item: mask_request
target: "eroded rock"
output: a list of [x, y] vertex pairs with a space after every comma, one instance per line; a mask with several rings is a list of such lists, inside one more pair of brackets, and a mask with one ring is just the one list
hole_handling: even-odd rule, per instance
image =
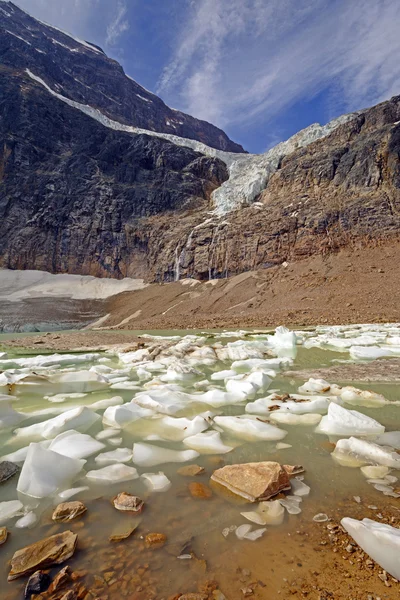
[[182, 476], [185, 476], [190, 477], [199, 475], [203, 473], [204, 473], [204, 468], [196, 464], [192, 465], [190, 465], [184, 466], [178, 469], [177, 473]]
[[193, 498], [202, 499], [207, 499], [211, 498], [213, 494], [211, 489], [206, 485], [202, 483], [196, 482], [191, 482], [188, 487], [191, 495]]
[[4, 544], [7, 540], [8, 536], [8, 531], [6, 527], [0, 527], [0, 546]]
[[144, 508], [144, 504], [143, 500], [138, 497], [131, 494], [124, 492], [120, 492], [112, 501], [115, 508], [120, 511], [128, 511], [133, 513], [140, 514]]
[[150, 533], [146, 535], [145, 539], [145, 543], [147, 548], [159, 548], [165, 545], [167, 538], [165, 534], [159, 533]]
[[0, 483], [2, 483], [6, 481], [15, 475], [19, 470], [17, 466], [12, 462], [7, 461], [4, 461], [0, 462]]
[[61, 522], [67, 522], [76, 519], [87, 511], [86, 506], [82, 502], [78, 501], [72, 501], [59, 504], [53, 513], [52, 518], [54, 521]]
[[213, 481], [226, 488], [235, 494], [252, 502], [266, 500], [278, 494], [282, 491], [290, 490], [291, 486], [288, 474], [284, 468], [277, 462], [265, 461], [266, 462], [240, 464], [234, 465], [227, 465], [214, 472], [211, 478]]
[[26, 600], [30, 599], [33, 594], [39, 594], [42, 592], [47, 590], [51, 582], [51, 579], [49, 575], [43, 571], [39, 570], [30, 576], [26, 586], [24, 596]]

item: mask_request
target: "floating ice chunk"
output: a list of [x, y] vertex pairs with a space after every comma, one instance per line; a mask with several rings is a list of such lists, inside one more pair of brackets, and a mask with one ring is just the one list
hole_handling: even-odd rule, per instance
[[77, 399], [79, 399], [84, 397], [88, 394], [82, 393], [71, 393], [69, 394], [58, 394], [47, 396], [45, 396], [45, 400], [46, 398], [49, 402], [56, 403], [62, 403], [68, 400]]
[[280, 442], [276, 444], [276, 449], [278, 450], [287, 449], [292, 447], [292, 445], [285, 443]]
[[305, 398], [297, 394], [293, 394], [289, 397], [292, 398], [283, 403], [281, 410], [286, 410], [292, 413], [297, 414], [317, 413], [322, 414], [326, 414], [330, 403], [333, 402], [337, 403], [337, 396], [330, 397], [324, 396], [314, 396], [309, 398]]
[[13, 401], [0, 401], [0, 429], [4, 429], [14, 427], [26, 418], [26, 416], [14, 410], [11, 405]]
[[25, 460], [30, 446], [26, 446], [14, 452], [2, 456], [1, 459], [3, 461], [9, 461], [15, 463], [19, 465], [23, 463]]
[[243, 439], [249, 440], [260, 439], [273, 441], [283, 439], [287, 434], [287, 432], [267, 423], [265, 423], [259, 420], [244, 417], [228, 416], [218, 416], [214, 418], [214, 422], [223, 428], [232, 432], [237, 436]]
[[15, 523], [15, 527], [20, 529], [33, 527], [37, 522], [38, 518], [36, 514], [32, 511], [30, 511]]
[[226, 388], [227, 392], [234, 394], [242, 395], [242, 399], [252, 399], [256, 395], [258, 388], [252, 383], [250, 381], [234, 379], [228, 379], [226, 382]]
[[81, 486], [79, 487], [71, 488], [64, 490], [58, 494], [58, 496], [59, 500], [63, 502], [81, 493], [89, 490], [89, 486]]
[[142, 418], [144, 418], [154, 415], [153, 411], [142, 407], [133, 402], [129, 402], [120, 406], [111, 406], [106, 409], [103, 415], [103, 425], [121, 429]]
[[204, 418], [198, 415], [192, 419], [184, 418], [178, 418], [166, 416], [156, 422], [160, 430], [160, 434], [164, 439], [174, 441], [181, 441], [188, 437], [195, 435], [204, 431], [209, 427], [210, 423]]
[[228, 378], [237, 376], [237, 372], [233, 370], [223, 370], [213, 373], [211, 376], [211, 380], [214, 381], [223, 381]]
[[189, 366], [182, 363], [177, 363], [172, 366], [168, 368], [166, 373], [160, 377], [161, 381], [166, 382], [187, 382], [195, 380], [201, 374], [193, 368]]
[[327, 415], [323, 417], [317, 429], [318, 432], [336, 436], [345, 435], [359, 435], [363, 436], [370, 435], [378, 435], [384, 432], [385, 427], [373, 419], [359, 412], [346, 409], [332, 402], [329, 406]]
[[216, 431], [207, 431], [209, 432], [199, 433], [182, 440], [185, 445], [201, 454], [224, 454], [230, 452], [234, 448], [224, 444], [221, 439], [220, 433]]
[[288, 496], [284, 499], [282, 499], [278, 500], [282, 506], [286, 509], [289, 514], [299, 514], [302, 512], [300, 507], [299, 504], [301, 502], [302, 498], [298, 496]]
[[287, 411], [279, 410], [280, 411], [275, 411], [270, 414], [270, 420], [273, 422], [286, 425], [300, 425], [304, 426], [317, 425], [321, 420], [322, 416], [319, 414], [308, 413], [306, 414], [293, 414]]
[[157, 473], [145, 473], [141, 476], [145, 481], [146, 485], [154, 492], [163, 492], [168, 490], [172, 485], [169, 479], [165, 475], [164, 473], [161, 472]]
[[152, 410], [167, 415], [174, 415], [187, 407], [190, 403], [194, 401], [192, 397], [187, 394], [173, 391], [169, 389], [155, 389], [150, 392], [142, 392], [136, 395], [132, 402], [133, 403], [143, 408]]
[[186, 462], [194, 459], [198, 457], [199, 453], [193, 450], [179, 451], [153, 445], [141, 443], [134, 443], [133, 448], [133, 462], [139, 466], [150, 467], [161, 464]]
[[72, 430], [61, 433], [50, 443], [49, 449], [68, 457], [79, 459], [86, 458], [102, 450], [105, 446], [104, 444], [96, 440], [89, 435], [80, 433]]
[[123, 404], [123, 398], [120, 396], [114, 396], [114, 397], [98, 401], [90, 405], [91, 410], [98, 410], [107, 409], [108, 407], [115, 406], [119, 406]]
[[114, 382], [110, 387], [111, 389], [116, 390], [130, 390], [137, 391], [141, 389], [141, 388], [136, 382], [130, 381], [121, 381], [119, 382]]
[[250, 382], [259, 392], [267, 390], [273, 380], [263, 371], [255, 371], [244, 377], [246, 382]]
[[244, 524], [236, 528], [235, 532], [238, 539], [243, 540], [247, 534], [251, 531], [252, 527], [252, 526], [248, 524]]
[[378, 444], [384, 446], [390, 446], [396, 449], [396, 450], [400, 450], [400, 431], [393, 431], [389, 432], [385, 432], [373, 441]]
[[135, 468], [122, 464], [113, 464], [102, 468], [89, 471], [85, 476], [96, 483], [107, 483], [111, 484], [120, 483], [137, 479], [139, 476]]
[[292, 363], [291, 359], [287, 358], [280, 358], [276, 358], [266, 359], [252, 359], [242, 360], [236, 361], [232, 363], [232, 369], [239, 372], [249, 372], [255, 369], [270, 369], [274, 371], [278, 371], [282, 365], [288, 366]]
[[296, 335], [294, 332], [283, 326], [280, 326], [275, 329], [275, 334], [268, 339], [269, 343], [273, 346], [277, 348], [286, 348], [290, 349], [296, 347], [297, 339]]
[[16, 430], [17, 437], [28, 438], [42, 437], [46, 439], [50, 439], [55, 437], [59, 434], [69, 430], [77, 430], [81, 432], [87, 431], [94, 423], [101, 418], [94, 412], [85, 406], [81, 406], [67, 411], [53, 418], [37, 424], [22, 428]]
[[117, 450], [101, 453], [95, 458], [95, 462], [100, 465], [106, 465], [114, 463], [124, 463], [130, 461], [132, 458], [132, 451], [126, 448], [118, 448]]
[[116, 435], [120, 431], [113, 428], [109, 428], [111, 429], [105, 429], [96, 434], [95, 438], [98, 440], [107, 440], [116, 436]]
[[56, 365], [60, 366], [75, 365], [81, 363], [89, 362], [98, 359], [101, 355], [97, 353], [90, 353], [86, 354], [63, 354], [43, 355], [39, 355], [31, 357], [9, 359], [0, 361], [0, 369], [10, 369], [15, 368], [17, 369], [26, 367], [30, 369], [36, 369], [40, 367], [51, 367]]
[[291, 490], [294, 495], [302, 497], [303, 496], [307, 496], [310, 492], [311, 488], [302, 481], [296, 478], [292, 478], [290, 481], [291, 485]]
[[400, 455], [384, 448], [372, 442], [365, 440], [361, 440], [351, 436], [349, 439], [342, 439], [337, 442], [335, 449], [332, 454], [332, 457], [342, 464], [348, 458], [353, 459], [359, 463], [357, 466], [369, 464], [374, 465], [380, 465], [396, 469], [400, 469]]
[[28, 450], [27, 456], [21, 471], [16, 491], [35, 498], [44, 498], [52, 494], [58, 489], [67, 485], [72, 481], [81, 470], [86, 461], [84, 460], [70, 458], [59, 454], [51, 450], [43, 448], [40, 444], [31, 443]]
[[23, 504], [18, 500], [8, 501], [0, 502], [0, 525], [2, 525], [11, 519], [20, 514], [23, 510]]
[[378, 347], [360, 346], [352, 346], [350, 349], [350, 356], [355, 359], [368, 359], [372, 360], [384, 357], [393, 355], [390, 349], [383, 349]]
[[344, 528], [362, 549], [366, 553], [386, 571], [396, 579], [400, 579], [400, 530], [389, 525], [371, 520], [366, 518], [361, 521], [350, 518], [342, 518], [341, 523]]
[[50, 381], [54, 384], [61, 388], [61, 392], [66, 393], [86, 393], [101, 390], [109, 387], [109, 380], [103, 375], [90, 371], [75, 371], [71, 372], [58, 374], [51, 376]]
[[351, 386], [345, 386], [340, 392], [340, 397], [342, 401], [350, 404], [354, 404], [369, 407], [377, 407], [386, 405], [389, 402], [380, 394], [376, 393], [365, 390], [360, 390]]
[[212, 389], [202, 394], [199, 394], [192, 397], [195, 401], [207, 404], [215, 408], [232, 405], [243, 402], [246, 397], [241, 393], [230, 393], [215, 389]]
[[386, 476], [389, 472], [389, 468], [385, 466], [363, 466], [365, 467], [361, 467], [361, 471], [363, 474], [367, 479], [374, 478], [381, 478]]
[[324, 513], [318, 513], [313, 517], [313, 521], [316, 522], [325, 522], [329, 520], [329, 517]]
[[254, 541], [260, 538], [267, 530], [266, 528], [261, 528], [256, 530], [250, 531], [248, 532], [243, 535], [242, 539], [246, 539], [252, 541]]
[[260, 502], [256, 510], [247, 512], [242, 512], [241, 515], [247, 519], [257, 524], [262, 525], [278, 525], [282, 524], [284, 517], [284, 508], [277, 499], [272, 501]]
[[272, 394], [269, 396], [264, 398], [260, 398], [252, 402], [247, 403], [245, 409], [249, 414], [267, 415], [269, 416], [271, 412], [270, 408], [274, 406], [278, 406], [283, 407], [284, 405], [283, 401], [277, 399], [276, 394]]
[[305, 394], [325, 393], [331, 390], [331, 384], [323, 379], [318, 379], [310, 378], [308, 381], [298, 388], [298, 392], [302, 394], [306, 393]]

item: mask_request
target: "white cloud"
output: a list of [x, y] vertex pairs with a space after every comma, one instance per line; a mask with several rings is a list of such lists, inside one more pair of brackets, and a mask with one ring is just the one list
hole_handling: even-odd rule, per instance
[[107, 27], [106, 45], [112, 47], [116, 45], [121, 35], [129, 29], [129, 22], [127, 18], [127, 14], [128, 10], [125, 1], [119, 0], [117, 4], [116, 12], [115, 16], [111, 22]]
[[287, 107], [302, 99], [310, 99], [322, 90], [329, 88], [331, 109], [351, 110], [380, 101], [400, 91], [400, 37], [399, 32], [400, 4], [397, 0], [255, 0], [197, 0], [192, 6], [178, 33], [172, 58], [166, 66], [159, 81], [158, 90], [166, 100], [197, 116], [224, 126], [240, 122], [253, 123], [270, 119]]

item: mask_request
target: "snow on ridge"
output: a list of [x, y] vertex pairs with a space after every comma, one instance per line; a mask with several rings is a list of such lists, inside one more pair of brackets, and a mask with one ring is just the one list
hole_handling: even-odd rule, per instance
[[30, 70], [26, 69], [27, 74], [34, 80], [44, 86], [47, 91], [62, 101], [88, 115], [110, 129], [122, 131], [129, 133], [150, 135], [164, 139], [182, 147], [188, 147], [209, 157], [218, 158], [227, 165], [229, 173], [229, 179], [213, 192], [212, 197], [214, 203], [216, 216], [221, 216], [243, 206], [251, 204], [266, 186], [270, 177], [277, 169], [282, 159], [299, 148], [304, 147], [319, 139], [327, 136], [342, 124], [355, 118], [360, 112], [352, 113], [338, 117], [324, 126], [316, 123], [311, 125], [290, 138], [274, 147], [264, 154], [255, 155], [226, 152], [210, 147], [198, 141], [170, 134], [147, 130], [122, 124], [109, 118], [100, 111], [88, 105], [84, 105], [69, 99], [54, 91], [39, 77], [33, 74]]
[[8, 30], [4, 30], [7, 31], [5, 32], [13, 36], [27, 44], [31, 46], [32, 44], [28, 41], [14, 33]]

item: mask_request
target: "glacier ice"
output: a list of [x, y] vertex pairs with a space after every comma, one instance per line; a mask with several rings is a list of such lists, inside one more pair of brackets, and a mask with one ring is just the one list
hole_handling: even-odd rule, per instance
[[23, 509], [23, 504], [18, 500], [11, 500], [9, 501], [0, 502], [0, 525], [4, 524], [9, 520], [22, 513]]
[[131, 402], [117, 406], [111, 406], [106, 409], [103, 415], [103, 425], [121, 429], [140, 419], [152, 416], [154, 414], [153, 410], [145, 409], [133, 402]]
[[233, 448], [224, 444], [221, 439], [220, 433], [216, 431], [209, 431], [201, 433], [185, 438], [183, 441], [185, 445], [201, 454], [224, 454], [230, 452]]
[[307, 426], [316, 425], [321, 422], [321, 414], [311, 413], [299, 414], [291, 413], [287, 411], [277, 410], [278, 411], [273, 411], [270, 415], [271, 422], [286, 425], [294, 425]]
[[125, 482], [133, 480], [139, 477], [137, 470], [133, 467], [128, 466], [124, 464], [119, 463], [117, 464], [112, 464], [96, 470], [87, 471], [86, 477], [96, 483], [112, 484]]
[[182, 451], [174, 450], [163, 447], [141, 443], [134, 443], [133, 448], [133, 463], [139, 466], [150, 467], [161, 464], [186, 462], [194, 459], [198, 457], [199, 453], [193, 450], [186, 450]]
[[69, 430], [62, 433], [52, 440], [49, 446], [49, 449], [71, 458], [81, 459], [86, 458], [102, 450], [105, 446], [104, 444], [97, 440], [86, 434], [83, 434], [73, 430]]
[[82, 432], [87, 431], [95, 423], [100, 419], [100, 416], [85, 406], [81, 406], [67, 411], [53, 418], [46, 421], [22, 428], [16, 430], [16, 435], [21, 438], [29, 438], [33, 439], [39, 437], [50, 439], [55, 437], [59, 434], [69, 430], [76, 430]]
[[241, 515], [247, 519], [259, 525], [279, 525], [283, 523], [284, 517], [284, 508], [278, 500], [271, 500], [273, 501], [260, 502], [255, 510], [242, 512]]
[[348, 439], [339, 439], [331, 456], [337, 460], [340, 464], [347, 463], [349, 459], [355, 463], [355, 466], [372, 465], [380, 465], [396, 469], [400, 469], [400, 455], [373, 442], [365, 440], [361, 440], [355, 437], [351, 437]]
[[95, 458], [95, 462], [100, 465], [106, 465], [114, 463], [124, 463], [130, 461], [132, 458], [132, 451], [126, 448], [119, 448], [112, 451], [105, 452], [100, 454]]
[[235, 435], [243, 439], [250, 440], [256, 440], [256, 439], [273, 441], [283, 439], [288, 433], [268, 423], [253, 419], [244, 417], [228, 416], [216, 416], [213, 421], [221, 427], [231, 432]]
[[169, 479], [165, 475], [164, 473], [160, 472], [158, 473], [145, 473], [141, 475], [141, 478], [145, 480], [146, 485], [154, 492], [163, 492], [168, 490], [172, 485]]
[[323, 417], [317, 429], [318, 433], [324, 433], [328, 435], [339, 436], [346, 435], [350, 436], [355, 435], [365, 436], [372, 435], [378, 435], [384, 432], [385, 427], [373, 419], [359, 412], [352, 410], [348, 410], [332, 402], [329, 406], [327, 415]]

